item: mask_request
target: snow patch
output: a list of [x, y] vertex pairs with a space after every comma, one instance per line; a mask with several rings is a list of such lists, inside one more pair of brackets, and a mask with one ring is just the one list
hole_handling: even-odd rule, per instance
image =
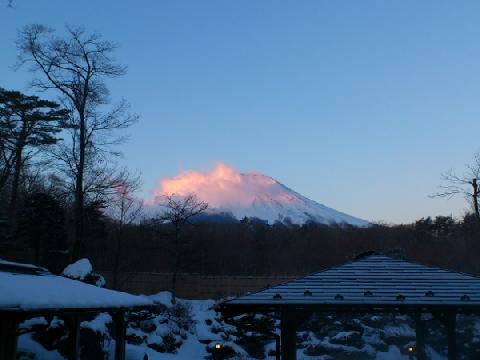
[[89, 321], [85, 321], [80, 324], [81, 327], [90, 329], [98, 333], [103, 334], [107, 334], [108, 332], [107, 324], [112, 322], [112, 316], [107, 313], [99, 313], [93, 320]]
[[162, 291], [164, 292], [160, 292], [154, 295], [150, 295], [149, 298], [153, 301], [158, 304], [161, 304], [167, 306], [171, 306], [171, 293], [168, 291]]
[[[37, 342], [32, 339], [32, 334], [25, 334], [18, 337], [18, 343], [17, 354], [17, 358], [24, 359], [49, 360], [65, 360], [65, 358], [56, 350], [49, 351]], [[18, 357], [22, 352], [26, 357]], [[34, 354], [34, 357], [30, 357], [30, 354]]]
[[377, 352], [375, 360], [401, 360], [405, 359], [405, 360], [409, 359], [409, 357], [402, 354], [399, 348], [395, 346], [391, 345], [393, 346], [389, 346], [388, 351], [384, 352]]
[[86, 276], [92, 273], [93, 269], [92, 265], [88, 259], [84, 258], [79, 260], [74, 263], [67, 266], [63, 271], [62, 275], [73, 279], [84, 280]]

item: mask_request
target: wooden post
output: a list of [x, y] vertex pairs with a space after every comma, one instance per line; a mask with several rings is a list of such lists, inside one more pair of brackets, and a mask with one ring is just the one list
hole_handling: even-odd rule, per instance
[[65, 319], [67, 323], [69, 330], [69, 344], [70, 346], [68, 360], [80, 360], [80, 319], [78, 315], [72, 315]]
[[423, 321], [421, 319], [421, 313], [416, 313], [414, 317], [416, 328], [416, 347], [415, 351], [417, 359], [418, 360], [425, 360], [427, 359], [425, 349], [425, 325]]
[[4, 317], [0, 317], [0, 360], [5, 360], [6, 343], [7, 325], [7, 319]]
[[0, 319], [0, 360], [16, 360], [17, 340], [17, 330], [18, 322], [10, 316], [6, 316], [1, 318]]
[[281, 360], [281, 345], [280, 336], [276, 335], [275, 338], [275, 359], [277, 360]]
[[7, 337], [9, 324], [9, 320], [6, 316], [2, 316], [1, 318], [0, 316], [0, 360], [6, 360], [7, 341]]
[[454, 313], [447, 313], [449, 314], [445, 314], [445, 325], [447, 329], [448, 345], [448, 360], [456, 360], [457, 358], [456, 332], [456, 314]]
[[281, 350], [282, 360], [296, 360], [296, 339], [296, 323], [294, 313], [284, 309], [281, 315]]
[[119, 312], [112, 315], [114, 321], [115, 331], [115, 360], [125, 360], [125, 349], [126, 333], [125, 312]]

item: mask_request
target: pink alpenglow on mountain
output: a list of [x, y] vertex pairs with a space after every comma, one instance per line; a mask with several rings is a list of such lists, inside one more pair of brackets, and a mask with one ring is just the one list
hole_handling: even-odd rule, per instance
[[212, 171], [205, 173], [194, 171], [184, 171], [175, 177], [162, 179], [154, 193], [153, 199], [149, 201], [150, 206], [162, 203], [162, 196], [169, 194], [180, 196], [195, 194], [200, 200], [205, 201], [209, 204], [208, 212], [212, 214], [221, 213], [229, 213], [239, 220], [245, 217], [256, 218], [267, 221], [271, 224], [277, 221], [302, 224], [310, 221], [323, 224], [344, 223], [359, 226], [367, 226], [368, 222], [333, 209], [309, 199], [301, 195], [272, 178], [259, 173], [241, 173], [233, 168], [223, 164], [218, 164]]

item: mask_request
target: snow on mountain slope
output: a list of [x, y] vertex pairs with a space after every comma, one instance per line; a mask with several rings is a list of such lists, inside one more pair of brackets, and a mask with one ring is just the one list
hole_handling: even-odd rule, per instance
[[231, 167], [219, 163], [211, 172], [205, 174], [193, 171], [183, 172], [176, 177], [163, 179], [154, 193], [154, 198], [149, 204], [156, 205], [161, 204], [163, 195], [172, 194], [183, 196], [190, 194], [196, 194], [199, 198], [209, 204], [209, 213], [231, 213], [235, 218], [240, 219], [244, 217], [258, 218], [273, 223], [277, 221], [301, 224], [310, 221], [327, 224], [334, 223], [345, 223], [360, 226], [367, 226], [368, 222], [333, 209], [309, 199], [294, 191], [270, 177], [257, 173], [240, 173]]

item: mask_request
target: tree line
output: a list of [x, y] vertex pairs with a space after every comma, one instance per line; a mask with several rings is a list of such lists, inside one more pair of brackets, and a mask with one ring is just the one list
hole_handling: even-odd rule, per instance
[[[173, 224], [159, 224], [151, 220], [129, 225], [124, 232], [122, 257], [124, 277], [130, 272], [155, 272], [170, 273], [174, 271], [204, 275], [243, 275], [254, 276], [277, 275], [302, 275], [318, 271], [353, 259], [360, 254], [371, 250], [432, 265], [480, 275], [480, 265], [478, 261], [480, 225], [474, 215], [467, 215], [459, 220], [449, 217], [423, 218], [411, 224], [395, 225], [376, 224], [363, 228], [346, 225], [325, 225], [312, 223], [301, 225], [279, 223], [270, 225], [245, 219], [237, 223], [213, 223], [201, 222], [191, 224], [183, 230], [180, 248], [175, 250], [181, 255], [180, 264], [172, 254], [174, 247], [171, 235]], [[113, 238], [107, 236], [90, 243], [85, 251], [98, 270], [112, 270], [114, 265], [109, 255]], [[120, 288], [122, 282], [124, 278], [119, 281]]]

